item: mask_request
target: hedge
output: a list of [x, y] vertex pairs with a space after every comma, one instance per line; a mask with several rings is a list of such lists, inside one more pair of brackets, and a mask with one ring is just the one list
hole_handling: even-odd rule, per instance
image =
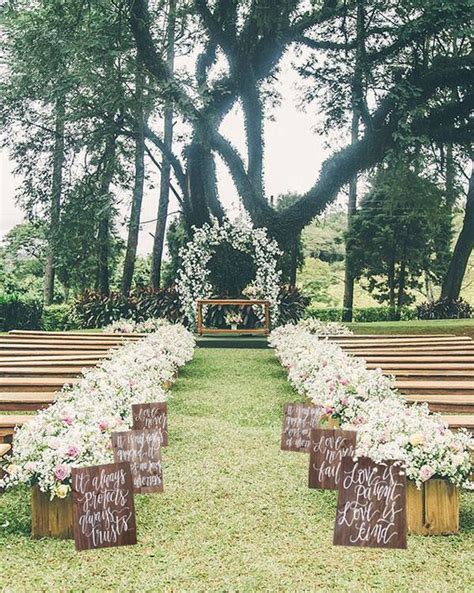
[[52, 305], [44, 307], [41, 320], [41, 329], [48, 331], [63, 331], [67, 330], [78, 329], [79, 325], [74, 316], [74, 310], [71, 305], [63, 304], [58, 305]]
[[[401, 320], [411, 320], [417, 318], [417, 313], [415, 309], [411, 309], [406, 307], [401, 310], [399, 316], [394, 310], [389, 307], [368, 307], [364, 308], [353, 308], [353, 321], [358, 322], [375, 322]], [[343, 310], [338, 308], [316, 308], [310, 307], [306, 312], [306, 317], [318, 318], [322, 321], [342, 321], [342, 314]]]
[[0, 331], [4, 332], [13, 329], [39, 329], [41, 325], [42, 305], [39, 301], [21, 299], [13, 295], [0, 295]]

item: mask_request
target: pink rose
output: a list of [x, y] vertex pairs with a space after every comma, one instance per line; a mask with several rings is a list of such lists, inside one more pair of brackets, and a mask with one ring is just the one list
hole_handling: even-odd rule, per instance
[[108, 425], [107, 421], [103, 420], [102, 419], [99, 423], [99, 429], [101, 432], [105, 432], [107, 430], [108, 426]]
[[345, 379], [341, 379], [340, 382], [342, 385], [346, 386], [350, 383], [349, 382], [348, 380], [344, 378]]
[[78, 457], [79, 453], [79, 451], [78, 447], [74, 446], [70, 446], [67, 451], [67, 453], [66, 453], [68, 457], [74, 458]]
[[434, 473], [435, 473], [433, 468], [432, 467], [427, 465], [423, 465], [420, 469], [420, 478], [422, 482], [426, 481], [432, 477]]
[[63, 464], [56, 466], [54, 470], [54, 474], [57, 480], [62, 481], [66, 478], [70, 476], [71, 470], [72, 469], [68, 466]]
[[69, 426], [73, 424], [74, 420], [75, 419], [73, 415], [67, 415], [62, 418], [62, 419], [65, 424], [69, 425]]
[[326, 407], [325, 409], [324, 407], [323, 414], [325, 416], [329, 416], [333, 414], [334, 409], [331, 407]]

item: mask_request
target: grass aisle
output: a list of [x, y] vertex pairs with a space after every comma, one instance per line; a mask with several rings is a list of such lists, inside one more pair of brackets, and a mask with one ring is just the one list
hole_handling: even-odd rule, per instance
[[471, 591], [474, 515], [472, 498], [463, 497], [462, 536], [433, 538], [409, 537], [409, 551], [388, 551], [339, 548], [331, 546], [333, 520], [335, 512], [335, 493], [307, 489], [307, 455], [279, 452], [281, 409], [284, 402], [297, 399], [286, 381], [286, 377], [270, 350], [201, 349], [196, 351], [195, 359], [182, 371], [169, 407], [170, 445], [165, 454], [165, 494], [137, 497], [138, 545], [133, 547], [75, 553], [72, 543], [48, 540], [34, 542], [29, 539], [28, 492], [10, 493], [0, 498], [0, 590], [13, 591], [257, 591], [403, 591]]

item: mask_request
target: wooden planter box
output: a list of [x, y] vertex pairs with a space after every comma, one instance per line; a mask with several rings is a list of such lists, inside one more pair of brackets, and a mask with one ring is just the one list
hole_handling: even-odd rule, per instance
[[68, 539], [73, 538], [73, 522], [72, 499], [70, 494], [65, 499], [56, 498], [50, 501], [50, 494], [41, 492], [37, 485], [32, 488], [31, 508], [32, 514], [32, 537], [36, 539], [46, 537], [62, 539]]
[[428, 535], [449, 535], [459, 533], [459, 489], [446, 480], [438, 479], [430, 479], [418, 490], [414, 482], [409, 479], [407, 483], [407, 516], [408, 530], [409, 534]]

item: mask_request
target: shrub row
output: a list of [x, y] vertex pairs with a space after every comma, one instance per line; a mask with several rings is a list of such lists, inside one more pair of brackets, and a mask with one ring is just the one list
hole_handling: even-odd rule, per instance
[[[405, 307], [399, 312], [387, 307], [377, 307], [353, 308], [353, 321], [358, 322], [377, 322], [401, 320], [410, 320], [418, 318], [416, 310]], [[306, 313], [307, 317], [317, 318], [323, 321], [342, 321], [343, 309], [337, 308], [309, 308]]]
[[[377, 322], [420, 319], [424, 320], [447, 319], [463, 319], [470, 318], [474, 315], [474, 310], [467, 302], [462, 299], [451, 300], [449, 299], [438, 299], [440, 300], [426, 302], [414, 308], [403, 307], [399, 312], [389, 307], [377, 307], [353, 308], [353, 321], [358, 322]], [[343, 310], [338, 308], [316, 308], [310, 307], [306, 312], [306, 317], [317, 318], [323, 321], [341, 321]]]
[[[128, 298], [118, 293], [113, 293], [108, 297], [95, 293], [86, 293], [73, 305], [52, 305], [44, 308], [39, 301], [25, 300], [15, 296], [0, 296], [0, 331], [8, 331], [12, 329], [43, 329], [49, 331], [61, 331], [79, 328], [99, 328], [122, 318], [127, 318], [140, 321], [155, 317], [163, 317], [173, 322], [185, 321], [180, 306], [178, 295], [174, 289], [154, 290], [145, 288], [131, 294]], [[461, 299], [455, 301], [441, 300], [420, 305], [415, 309], [403, 308], [399, 316], [389, 307], [377, 307], [357, 308], [353, 309], [353, 320], [359, 322], [369, 322], [420, 319], [439, 319], [470, 318], [473, 314], [472, 307]], [[280, 323], [296, 322], [304, 316], [325, 321], [342, 321], [342, 309], [308, 307], [309, 299], [296, 289], [281, 287]], [[209, 321], [218, 323], [217, 318]], [[217, 307], [214, 316], [218, 316]]]

